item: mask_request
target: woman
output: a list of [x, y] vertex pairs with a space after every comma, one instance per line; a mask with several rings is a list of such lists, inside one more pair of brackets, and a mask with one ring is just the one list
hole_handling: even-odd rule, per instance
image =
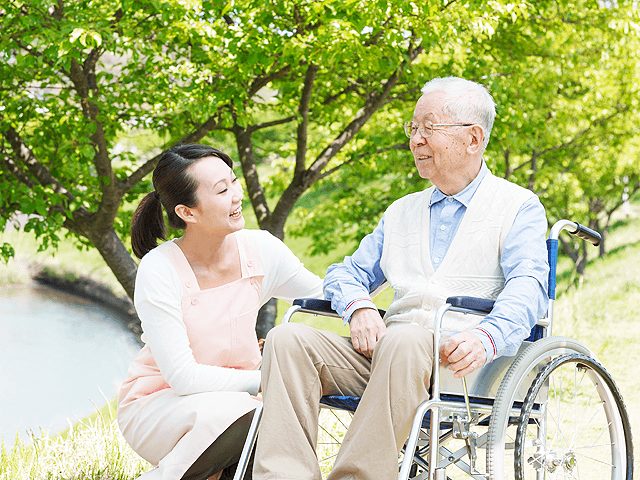
[[[263, 230], [243, 230], [242, 189], [233, 172], [231, 159], [220, 151], [205, 145], [186, 145], [173, 148], [162, 156], [153, 174], [154, 191], [144, 198], [135, 213], [132, 226], [132, 248], [141, 260], [136, 279], [134, 304], [142, 323], [144, 347], [132, 364], [119, 394], [118, 422], [125, 439], [139, 455], [157, 467], [142, 476], [146, 479], [201, 479], [226, 477], [235, 470], [252, 417], [259, 400], [261, 356], [255, 332], [257, 310], [272, 297], [290, 300], [299, 297], [323, 298], [321, 279], [307, 270], [281, 241]], [[157, 240], [165, 236], [163, 206], [167, 213], [169, 225], [185, 231], [183, 237], [157, 245]]]

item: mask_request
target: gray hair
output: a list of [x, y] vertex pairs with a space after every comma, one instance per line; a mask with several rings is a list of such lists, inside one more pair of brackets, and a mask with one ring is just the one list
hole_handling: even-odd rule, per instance
[[451, 77], [435, 78], [426, 83], [421, 90], [424, 96], [436, 92], [442, 92], [445, 96], [445, 102], [443, 108], [443, 113], [450, 117], [453, 122], [460, 123], [477, 123], [483, 128], [485, 135], [482, 147], [483, 151], [487, 146], [496, 115], [495, 109], [496, 105], [486, 86], [462, 78], [449, 76]]

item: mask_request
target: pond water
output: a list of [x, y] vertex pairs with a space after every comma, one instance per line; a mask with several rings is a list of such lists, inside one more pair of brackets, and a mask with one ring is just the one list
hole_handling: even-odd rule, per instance
[[133, 334], [124, 327], [115, 312], [89, 301], [43, 286], [0, 288], [0, 435], [8, 446], [13, 445], [17, 432], [23, 440], [29, 438], [28, 431], [33, 431], [39, 438], [41, 429], [53, 434], [68, 427], [69, 423], [96, 412], [96, 409], [115, 397], [128, 367], [140, 348]]

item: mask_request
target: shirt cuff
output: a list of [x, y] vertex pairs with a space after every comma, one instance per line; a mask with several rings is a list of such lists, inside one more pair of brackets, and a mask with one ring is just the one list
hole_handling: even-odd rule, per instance
[[363, 298], [361, 299], [357, 299], [350, 302], [345, 309], [343, 317], [344, 324], [349, 323], [352, 315], [356, 310], [363, 308], [371, 308], [377, 310], [377, 307], [373, 301], [369, 298]]
[[487, 331], [479, 327], [477, 327], [471, 330], [471, 332], [478, 336], [484, 347], [487, 355], [485, 365], [492, 361], [496, 356], [496, 348], [495, 343], [491, 335]]
[[258, 395], [261, 383], [261, 370], [250, 370], [251, 374], [251, 378], [250, 382], [246, 391], [251, 395], [256, 396]]

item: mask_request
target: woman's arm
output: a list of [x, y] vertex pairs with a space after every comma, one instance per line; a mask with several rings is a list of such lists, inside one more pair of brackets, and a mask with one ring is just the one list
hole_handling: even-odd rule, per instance
[[250, 232], [257, 236], [256, 240], [260, 250], [260, 259], [265, 275], [262, 285], [261, 304], [265, 303], [272, 297], [280, 298], [290, 303], [297, 298], [324, 298], [322, 290], [322, 279], [318, 276], [306, 269], [300, 261], [282, 241], [265, 231], [255, 231]]

